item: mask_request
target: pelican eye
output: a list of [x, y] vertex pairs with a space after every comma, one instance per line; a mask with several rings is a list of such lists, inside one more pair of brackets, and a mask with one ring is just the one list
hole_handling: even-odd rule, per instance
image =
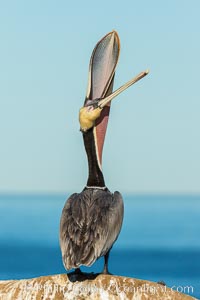
[[100, 106], [98, 105], [99, 101], [99, 100], [103, 99], [101, 98], [97, 98], [92, 100], [89, 99], [87, 100], [85, 105], [86, 107], [91, 106], [93, 106], [94, 109]]

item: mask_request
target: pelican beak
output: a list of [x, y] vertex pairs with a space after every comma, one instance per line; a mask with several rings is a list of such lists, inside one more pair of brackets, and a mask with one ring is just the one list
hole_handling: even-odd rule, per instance
[[108, 121], [111, 101], [118, 95], [123, 91], [141, 79], [148, 74], [148, 70], [142, 72], [122, 86], [118, 89], [112, 93], [115, 71], [119, 57], [120, 49], [120, 42], [119, 37], [116, 31], [112, 31], [103, 37], [97, 44], [94, 49], [90, 60], [89, 69], [89, 74], [87, 91], [84, 106], [80, 109], [79, 114], [79, 119], [81, 131], [85, 132], [93, 127], [95, 128], [98, 144], [99, 149], [102, 149]]
[[[90, 99], [91, 103], [89, 106], [85, 106], [80, 109], [79, 115], [79, 119], [81, 126], [81, 131], [86, 131], [92, 127], [94, 126], [95, 120], [96, 120], [100, 117], [101, 113], [101, 112], [105, 106], [110, 106], [110, 102], [117, 96], [122, 92], [135, 83], [144, 77], [149, 73], [149, 69], [140, 73], [135, 77], [129, 81], [112, 93], [102, 99], [91, 100]], [[95, 105], [96, 103], [96, 107], [92, 105], [93, 101]]]
[[104, 98], [98, 102], [98, 106], [101, 110], [102, 109], [111, 101], [122, 92], [135, 83], [144, 77], [149, 73], [149, 70], [145, 70], [147, 71], [142, 72], [132, 79], [119, 88], [108, 96]]
[[97, 147], [103, 149], [103, 143], [106, 131], [110, 108], [109, 105], [103, 108], [98, 107], [99, 100], [103, 99], [112, 93], [115, 71], [117, 64], [119, 56], [120, 50], [120, 42], [119, 37], [116, 31], [112, 31], [105, 35], [96, 45], [92, 53], [89, 66], [89, 71], [87, 91], [85, 100], [84, 105], [80, 110], [79, 115], [79, 119], [81, 131], [85, 132], [91, 128], [95, 126], [97, 132], [99, 147]]

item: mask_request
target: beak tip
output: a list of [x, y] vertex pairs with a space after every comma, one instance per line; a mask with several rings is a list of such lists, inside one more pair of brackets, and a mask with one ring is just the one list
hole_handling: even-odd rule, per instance
[[117, 31], [114, 29], [112, 30], [112, 34], [117, 34], [118, 35]]
[[111, 32], [112, 36], [117, 40], [118, 44], [120, 44], [119, 37], [119, 36], [116, 30], [114, 28]]

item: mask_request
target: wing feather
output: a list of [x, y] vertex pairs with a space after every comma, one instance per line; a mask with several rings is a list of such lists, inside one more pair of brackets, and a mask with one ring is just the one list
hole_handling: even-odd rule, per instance
[[119, 191], [112, 194], [108, 191], [94, 190], [88, 189], [79, 194], [74, 194], [69, 198], [64, 207], [61, 218], [60, 229], [60, 242], [64, 266], [65, 264], [66, 269], [76, 268], [82, 265], [88, 266], [101, 256], [105, 255], [112, 246], [117, 238], [121, 228], [123, 217], [123, 201]]

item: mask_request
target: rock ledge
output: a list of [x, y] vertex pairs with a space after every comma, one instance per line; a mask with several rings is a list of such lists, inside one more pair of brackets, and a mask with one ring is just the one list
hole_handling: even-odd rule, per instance
[[[47, 300], [54, 299], [59, 300], [63, 299], [76, 300], [82, 299], [100, 300], [98, 299], [107, 300], [117, 299], [149, 300], [159, 299], [166, 300], [191, 300], [195, 298], [178, 292], [174, 290], [177, 287], [169, 288], [163, 285], [148, 281], [131, 278], [109, 275], [94, 275], [94, 279], [79, 279], [79, 281], [74, 281], [75, 278], [66, 274], [61, 274], [59, 275], [45, 276], [31, 279], [21, 280], [0, 281], [0, 300], [13, 300], [17, 299], [24, 300]], [[185, 287], [185, 292], [192, 292], [192, 287]]]

